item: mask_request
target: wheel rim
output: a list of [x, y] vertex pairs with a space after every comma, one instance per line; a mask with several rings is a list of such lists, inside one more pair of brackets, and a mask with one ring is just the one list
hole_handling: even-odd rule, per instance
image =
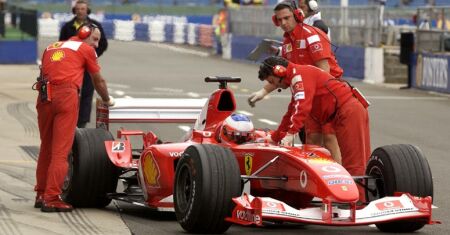
[[193, 181], [190, 169], [187, 165], [183, 165], [180, 171], [180, 172], [177, 183], [177, 207], [183, 212], [187, 210], [192, 199]]
[[375, 195], [369, 192], [369, 194], [368, 201], [372, 201], [383, 197], [386, 196], [385, 188], [384, 183], [384, 176], [380, 168], [376, 166], [373, 166], [370, 170], [368, 175], [372, 176], [376, 178], [375, 180], [369, 180], [368, 184], [368, 188], [374, 190], [375, 194]]
[[64, 179], [63, 188], [62, 186], [62, 191], [65, 192], [69, 190], [71, 185], [71, 181], [73, 176], [73, 152], [71, 151], [68, 156], [68, 169], [67, 174]]

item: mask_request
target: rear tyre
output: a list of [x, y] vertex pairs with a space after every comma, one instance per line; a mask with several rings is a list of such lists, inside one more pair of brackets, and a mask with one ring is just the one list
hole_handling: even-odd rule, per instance
[[231, 215], [234, 204], [231, 198], [240, 196], [241, 190], [240, 170], [236, 158], [230, 149], [214, 145], [194, 145], [187, 148], [182, 157], [177, 165], [174, 186], [174, 204], [176, 216], [178, 221], [185, 231], [192, 233], [224, 233], [232, 224], [224, 220]]
[[115, 192], [117, 185], [120, 169], [111, 162], [106, 152], [104, 141], [114, 139], [109, 131], [102, 129], [91, 129], [84, 128], [76, 130], [72, 151], [68, 156], [69, 168], [63, 187], [63, 192], [62, 196], [64, 200], [76, 207], [97, 207], [99, 208], [107, 206], [112, 200], [107, 197], [107, 193]]
[[[376, 149], [372, 154], [367, 166], [366, 175], [373, 176], [380, 178], [371, 185], [369, 184], [370, 188], [375, 189], [375, 194], [369, 193], [368, 200], [371, 201], [387, 196], [393, 196], [395, 192], [406, 192], [412, 195], [422, 197], [433, 196], [433, 185], [431, 171], [427, 160], [418, 148], [412, 145], [400, 144], [395, 145], [383, 146]], [[412, 232], [421, 229], [426, 223], [426, 221], [398, 221], [392, 222], [376, 224], [377, 228], [384, 232]]]

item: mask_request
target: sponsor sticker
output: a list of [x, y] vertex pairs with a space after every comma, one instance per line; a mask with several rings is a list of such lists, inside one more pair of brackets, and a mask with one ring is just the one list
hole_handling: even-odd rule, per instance
[[327, 181], [327, 184], [330, 185], [335, 185], [340, 184], [345, 185], [349, 185], [353, 184], [353, 180], [343, 179], [338, 179], [334, 180], [331, 180]]
[[311, 158], [308, 160], [310, 163], [323, 164], [328, 164], [334, 162], [331, 160], [326, 158], [316, 157], [315, 158]]
[[251, 175], [252, 171], [252, 165], [253, 153], [244, 153], [244, 162], [246, 175]]
[[258, 215], [253, 213], [252, 211], [248, 210], [237, 210], [236, 213], [236, 217], [241, 220], [252, 222], [257, 224], [261, 223], [261, 217]]
[[297, 40], [296, 43], [297, 49], [304, 49], [306, 48], [306, 44], [305, 40], [301, 39], [303, 40]]
[[295, 83], [294, 87], [294, 91], [304, 91], [304, 87], [303, 82], [298, 82], [296, 83]]
[[323, 50], [322, 44], [320, 43], [317, 43], [310, 45], [310, 49], [312, 53], [315, 53]]
[[123, 142], [119, 142], [115, 141], [112, 143], [112, 147], [111, 152], [114, 153], [120, 153], [125, 152], [126, 146], [125, 148], [125, 143]]
[[172, 157], [181, 157], [183, 153], [183, 151], [179, 152], [169, 152], [169, 156]]
[[158, 166], [152, 154], [150, 153], [149, 153], [145, 156], [143, 164], [144, 174], [147, 184], [152, 187], [159, 187], [159, 183], [160, 171]]
[[283, 211], [285, 210], [283, 205], [281, 203], [277, 202], [268, 201], [264, 201], [264, 204], [266, 208], [274, 209], [278, 210]]
[[352, 177], [348, 175], [338, 174], [331, 174], [329, 175], [324, 175], [321, 177], [325, 179], [340, 178], [350, 178]]
[[342, 171], [339, 168], [334, 166], [328, 165], [329, 166], [324, 166], [320, 169], [322, 169], [322, 171], [330, 173], [336, 173]]
[[342, 191], [348, 191], [348, 187], [344, 185], [341, 186]]
[[65, 56], [64, 51], [62, 50], [58, 50], [54, 52], [53, 53], [51, 56], [51, 61], [53, 62], [57, 62], [62, 60]]
[[310, 44], [310, 45], [316, 42], [319, 42], [320, 40], [320, 39], [319, 35], [314, 35], [312, 36], [311, 36], [307, 38], [308, 44]]
[[383, 211], [387, 210], [398, 209], [403, 208], [403, 207], [402, 203], [398, 200], [392, 200], [394, 201], [389, 201], [377, 203], [375, 205], [379, 210]]
[[302, 100], [305, 99], [305, 93], [306, 92], [303, 91], [295, 93], [294, 98], [295, 101], [302, 99]]
[[306, 171], [302, 170], [300, 174], [300, 185], [302, 188], [306, 188], [308, 180]]

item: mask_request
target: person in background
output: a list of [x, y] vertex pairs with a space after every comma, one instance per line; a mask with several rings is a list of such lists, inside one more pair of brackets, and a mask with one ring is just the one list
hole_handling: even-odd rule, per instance
[[[275, 6], [272, 19], [274, 24], [279, 27], [284, 31], [284, 40], [278, 54], [289, 61], [296, 64], [316, 66], [336, 78], [342, 77], [343, 71], [339, 65], [331, 48], [331, 43], [327, 35], [321, 30], [312, 26], [308, 25], [303, 22], [304, 16], [300, 9], [296, 8], [295, 1], [283, 1]], [[329, 150], [335, 161], [341, 163], [341, 155], [334, 129], [331, 123], [319, 123], [308, 116], [305, 127], [306, 131], [306, 143], [323, 146]], [[257, 101], [261, 100], [268, 94], [277, 88], [271, 84], [267, 82], [262, 89], [251, 94], [248, 100], [249, 105], [253, 107]]]
[[[106, 37], [101, 24], [97, 21], [88, 17], [91, 12], [87, 0], [77, 0], [72, 9], [72, 13], [76, 15], [73, 19], [67, 22], [62, 26], [59, 37], [59, 41], [67, 40], [72, 36], [76, 35], [77, 31], [81, 25], [89, 23], [95, 24], [98, 28], [101, 33], [101, 38], [98, 46], [95, 50], [99, 58], [107, 49], [108, 43]], [[90, 120], [92, 105], [92, 101], [93, 97], [94, 89], [91, 79], [88, 72], [85, 72], [81, 91], [80, 108], [78, 118], [77, 127], [84, 128]]]
[[330, 32], [329, 28], [324, 22], [321, 17], [321, 13], [319, 10], [319, 6], [317, 0], [299, 0], [299, 8], [302, 9], [305, 18], [304, 18], [303, 22], [308, 25], [313, 26], [320, 29], [330, 37]]
[[100, 72], [95, 49], [98, 45], [101, 38], [100, 30], [94, 24], [88, 24], [80, 27], [78, 34], [65, 41], [61, 41], [50, 44], [45, 50], [42, 57], [41, 73], [35, 86], [39, 93], [36, 106], [41, 143], [36, 172], [36, 184], [34, 189], [36, 193], [35, 208], [41, 208], [41, 212], [72, 212], [72, 206], [61, 199], [62, 187], [68, 168], [68, 156], [73, 143], [78, 115], [79, 103], [79, 90], [82, 84], [84, 72], [87, 71], [91, 75], [95, 89], [101, 97], [104, 103], [110, 106], [114, 105], [114, 101], [108, 92], [106, 82]]

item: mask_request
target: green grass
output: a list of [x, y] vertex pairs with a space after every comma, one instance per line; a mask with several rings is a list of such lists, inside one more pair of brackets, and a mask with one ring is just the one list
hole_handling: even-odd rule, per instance
[[17, 28], [12, 28], [14, 27], [10, 26], [7, 25], [5, 29], [5, 36], [4, 38], [0, 37], [0, 42], [1, 40], [8, 41], [16, 41], [29, 40], [33, 40], [36, 38], [34, 38], [30, 35], [21, 31]]
[[[218, 11], [219, 7], [215, 6], [146, 6], [135, 4], [127, 4], [125, 5], [93, 5], [91, 8], [94, 13], [97, 11], [102, 10], [108, 13], [127, 13], [131, 14], [135, 13], [142, 14], [147, 14], [182, 15], [213, 15]], [[36, 9], [41, 12], [70, 12], [70, 7], [66, 4], [16, 4], [22, 6], [29, 9]]]

